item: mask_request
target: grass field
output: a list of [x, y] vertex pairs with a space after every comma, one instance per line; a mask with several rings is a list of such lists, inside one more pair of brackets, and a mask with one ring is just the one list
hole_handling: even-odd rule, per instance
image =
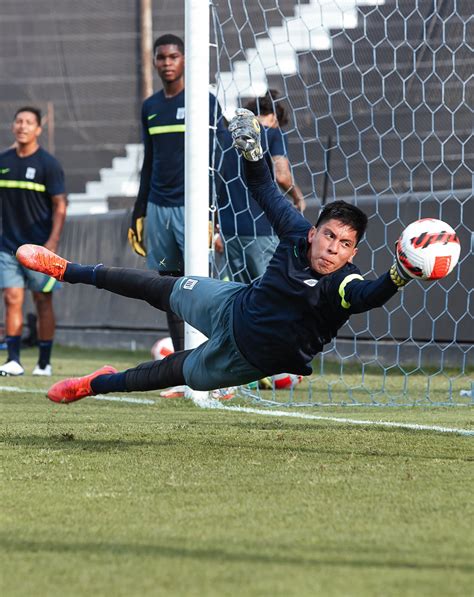
[[[52, 381], [25, 376], [20, 378], [0, 378], [1, 446], [0, 477], [0, 595], [5, 596], [133, 596], [137, 595], [350, 596], [471, 596], [474, 579], [473, 551], [474, 437], [364, 425], [341, 424], [328, 420], [303, 420], [198, 408], [189, 400], [160, 400], [157, 392], [145, 395], [153, 404], [109, 402], [89, 398], [70, 406], [52, 404], [36, 391], [47, 388]], [[327, 407], [303, 411], [332, 417], [393, 421], [474, 429], [473, 408], [403, 408]], [[55, 349], [55, 379], [89, 372], [108, 361], [122, 369], [148, 357], [142, 354]], [[24, 363], [30, 372], [37, 353], [25, 350]]]

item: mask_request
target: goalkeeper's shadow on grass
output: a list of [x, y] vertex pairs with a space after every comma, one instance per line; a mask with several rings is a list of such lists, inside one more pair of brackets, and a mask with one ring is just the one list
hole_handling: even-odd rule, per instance
[[[273, 554], [263, 555], [256, 545], [241, 545], [239, 551], [230, 551], [229, 546], [208, 549], [204, 548], [196, 548], [178, 547], [166, 545], [147, 544], [141, 545], [122, 543], [90, 542], [82, 543], [78, 542], [44, 541], [32, 541], [17, 539], [0, 534], [0, 547], [7, 549], [9, 553], [43, 553], [76, 554], [82, 552], [99, 555], [103, 554], [126, 557], [135, 556], [140, 557], [149, 556], [202, 561], [239, 563], [244, 562], [266, 564], [273, 566], [277, 564], [287, 565], [312, 566], [322, 565], [327, 566], [354, 568], [376, 568], [426, 570], [455, 570], [459, 572], [474, 572], [474, 565], [450, 561], [443, 564], [438, 560], [432, 563], [384, 559], [388, 556], [378, 550], [376, 555], [365, 554], [365, 557], [356, 556], [350, 561], [342, 559], [339, 552], [333, 555], [297, 556], [280, 556]], [[275, 553], [281, 553], [288, 549], [288, 545], [273, 545]], [[309, 545], [305, 550], [307, 553], [315, 549]], [[327, 552], [324, 546], [318, 551]]]
[[131, 440], [126, 438], [94, 439], [89, 439], [81, 437], [71, 432], [65, 432], [48, 436], [34, 435], [16, 435], [5, 433], [0, 434], [0, 443], [11, 447], [15, 446], [41, 449], [52, 448], [75, 451], [80, 450], [94, 452], [103, 452], [121, 450], [137, 447], [168, 447], [173, 444], [177, 445], [181, 443], [170, 438], [170, 434], [166, 432], [166, 437], [155, 439]]
[[[193, 450], [198, 446], [204, 450], [217, 447], [227, 450], [237, 449], [240, 454], [246, 449], [252, 453], [256, 450], [269, 452], [311, 454], [315, 456], [326, 455], [333, 455], [350, 457], [399, 458], [412, 460], [432, 460], [453, 461], [466, 460], [463, 458], [447, 456], [443, 451], [442, 443], [439, 447], [440, 452], [434, 452], [429, 456], [425, 454], [418, 456], [412, 451], [402, 452], [394, 448], [392, 452], [387, 445], [382, 449], [374, 449], [352, 444], [345, 449], [326, 447], [327, 438], [322, 444], [321, 437], [317, 435], [318, 429], [314, 428], [314, 435], [311, 439], [315, 444], [311, 446], [298, 445], [299, 438], [290, 435], [292, 431], [310, 431], [307, 426], [301, 425], [285, 428], [266, 428], [252, 423], [249, 429], [260, 431], [275, 430], [280, 436], [268, 436], [263, 439], [260, 437], [244, 438], [248, 441], [238, 442], [204, 434], [194, 439]], [[107, 452], [124, 451], [131, 448], [147, 448], [155, 449], [175, 447], [182, 447], [186, 442], [186, 432], [173, 430], [164, 430], [162, 436], [147, 437], [142, 440], [135, 440], [124, 438], [96, 439], [87, 439], [66, 431], [48, 436], [34, 435], [15, 435], [6, 433], [0, 434], [0, 443], [13, 447], [15, 446], [42, 449], [48, 448], [69, 451]], [[325, 426], [321, 431], [335, 433], [336, 429]], [[341, 427], [337, 430], [345, 436], [350, 429]], [[396, 433], [396, 430], [379, 429], [380, 431]], [[264, 442], [273, 442], [266, 446]], [[288, 436], [282, 433], [288, 431]]]

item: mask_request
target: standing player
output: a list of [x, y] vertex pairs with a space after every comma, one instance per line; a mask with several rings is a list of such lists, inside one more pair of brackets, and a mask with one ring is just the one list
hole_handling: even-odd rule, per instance
[[[240, 164], [238, 156], [232, 146], [232, 138], [229, 130], [223, 130], [218, 133], [219, 144], [222, 151], [218, 197], [220, 232], [224, 242], [224, 247], [216, 243], [216, 250], [226, 251], [230, 272], [234, 281], [249, 283], [263, 275], [278, 243], [278, 239], [263, 211], [251, 197], [247, 187], [240, 176]], [[288, 118], [281, 102], [277, 102], [279, 91], [269, 90], [267, 94], [249, 102], [246, 107], [256, 114], [263, 130], [261, 139], [263, 152], [278, 185], [292, 199], [294, 206], [302, 212], [306, 208], [302, 192], [294, 182], [288, 159], [284, 137], [280, 127], [288, 124]]]
[[[176, 277], [184, 274], [184, 154], [185, 108], [184, 71], [185, 61], [183, 40], [174, 35], [168, 34], [160, 37], [154, 42], [154, 65], [164, 88], [144, 101], [142, 109], [142, 121], [144, 144], [144, 158], [138, 195], [134, 208], [128, 236], [131, 247], [138, 254], [146, 257], [147, 267], [161, 274]], [[184, 326], [182, 320], [170, 311], [166, 316], [175, 351], [184, 349]], [[213, 131], [221, 114], [215, 96], [209, 93], [209, 120]]]
[[33, 375], [51, 376], [52, 372], [50, 361], [55, 329], [55, 321], [52, 300], [52, 291], [58, 286], [55, 279], [40, 273], [33, 272], [21, 266], [15, 258], [16, 248], [25, 243], [36, 243], [56, 252], [66, 215], [66, 196], [63, 170], [59, 162], [39, 145], [38, 140], [41, 133], [41, 113], [37, 108], [26, 106], [16, 111], [12, 128], [15, 141], [15, 146], [0, 154], [0, 201], [1, 205], [0, 252], [0, 286], [3, 290], [5, 309], [5, 329], [8, 354], [6, 363], [0, 367], [0, 373], [8, 375], [21, 375], [25, 372], [20, 360], [20, 347], [23, 322], [23, 308], [25, 287], [31, 289], [38, 317], [39, 360], [33, 371]]
[[367, 224], [367, 217], [360, 209], [341, 200], [326, 205], [314, 227], [285, 200], [275, 185], [262, 154], [258, 121], [249, 110], [239, 110], [230, 124], [235, 146], [243, 153], [247, 182], [253, 196], [262, 208], [281, 240], [264, 276], [249, 285], [197, 277], [175, 278], [138, 270], [74, 264], [39, 247], [26, 245], [18, 250], [17, 258], [26, 266], [72, 283], [86, 283], [129, 297], [141, 299], [162, 310], [171, 310], [208, 336], [209, 340], [193, 350], [177, 352], [161, 361], [152, 361], [120, 373], [108, 365], [85, 377], [68, 379], [52, 385], [47, 396], [55, 402], [71, 402], [89, 395], [121, 391], [125, 392], [153, 390], [184, 382], [198, 391], [243, 384], [269, 375], [285, 372], [309, 376], [313, 359], [336, 334], [352, 313], [358, 313], [382, 306], [411, 278], [396, 261], [388, 271], [374, 281], [365, 281], [352, 261]]

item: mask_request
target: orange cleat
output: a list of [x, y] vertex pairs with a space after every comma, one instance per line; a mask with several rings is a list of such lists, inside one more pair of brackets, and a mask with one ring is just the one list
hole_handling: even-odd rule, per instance
[[26, 268], [43, 273], [58, 280], [63, 280], [65, 270], [69, 262], [65, 259], [57, 255], [45, 247], [31, 244], [26, 244], [19, 247], [16, 253], [17, 260]]
[[115, 368], [109, 365], [105, 365], [100, 369], [86, 376], [77, 378], [71, 378], [60, 381], [52, 385], [48, 391], [47, 396], [51, 401], [59, 403], [68, 403], [76, 401], [88, 396], [95, 395], [91, 388], [91, 384], [92, 380], [101, 375], [114, 374], [118, 372]]

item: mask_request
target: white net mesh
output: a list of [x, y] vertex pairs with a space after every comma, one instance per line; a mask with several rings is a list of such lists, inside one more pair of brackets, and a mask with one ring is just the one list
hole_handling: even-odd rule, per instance
[[[401, 297], [393, 299], [384, 308], [352, 318], [335, 341], [314, 363], [315, 376], [290, 392], [246, 390], [251, 396], [272, 402], [292, 404], [337, 403], [373, 404], [454, 403], [472, 400], [469, 360], [472, 356], [472, 316], [470, 298], [473, 264], [470, 254], [473, 216], [467, 205], [472, 198], [473, 145], [472, 140], [472, 8], [469, 0], [407, 1], [312, 0], [308, 3], [279, 0], [262, 0], [250, 4], [241, 0], [222, 0], [213, 9], [217, 95], [228, 118], [236, 107], [275, 88], [282, 94], [275, 104], [285, 106], [291, 121], [283, 130], [295, 182], [301, 187], [308, 203], [306, 216], [314, 222], [321, 204], [342, 197], [362, 207], [369, 215], [369, 230], [356, 262], [368, 279], [386, 270], [393, 259], [393, 245], [404, 226], [421, 217], [435, 217], [449, 222], [459, 233], [462, 249], [459, 267], [442, 283], [411, 283]], [[215, 261], [219, 275], [233, 277], [228, 264], [230, 242], [241, 246], [242, 270], [248, 269], [246, 256], [261, 240], [258, 236], [241, 238], [237, 225], [233, 238], [225, 238], [224, 252]], [[229, 189], [240, 172], [230, 175], [217, 172], [218, 183]], [[240, 207], [232, 212], [235, 223], [242, 215]], [[230, 191], [225, 208], [234, 208]]]

